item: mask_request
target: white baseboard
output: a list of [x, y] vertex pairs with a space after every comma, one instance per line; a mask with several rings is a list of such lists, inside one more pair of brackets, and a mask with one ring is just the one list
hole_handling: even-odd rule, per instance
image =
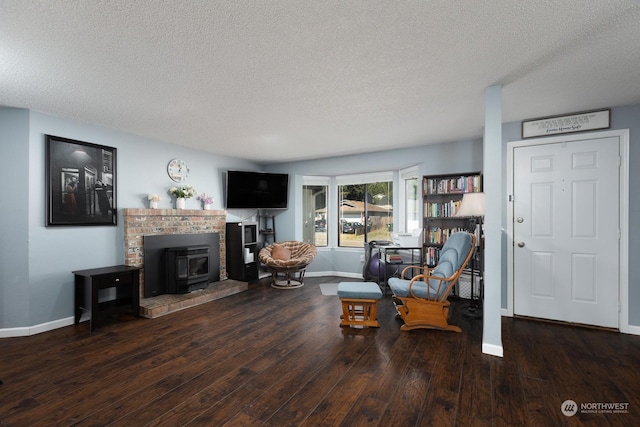
[[[0, 329], [0, 338], [5, 338], [27, 336], [38, 334], [74, 324], [74, 316], [66, 318], [60, 319], [28, 327], [8, 328]], [[333, 271], [325, 271], [323, 272], [307, 272], [304, 274], [308, 277], [334, 276], [352, 278], [362, 278], [362, 274]], [[503, 347], [490, 344], [482, 343], [482, 352], [494, 356], [503, 357]], [[640, 326], [635, 326], [629, 325], [627, 330], [622, 332], [633, 335], [640, 335]], [[512, 315], [506, 308], [501, 308], [501, 315], [507, 317], [512, 317]], [[81, 321], [89, 320], [84, 315]]]
[[491, 355], [499, 357], [503, 357], [503, 348], [500, 344], [500, 346], [492, 344], [484, 343], [483, 341], [482, 348], [482, 352], [485, 354]]
[[626, 329], [623, 333], [635, 335], [640, 335], [640, 326], [636, 326], [628, 325]]
[[0, 338], [18, 337], [25, 336], [29, 336], [49, 331], [74, 324], [74, 316], [66, 318], [60, 319], [32, 326], [26, 327], [10, 328], [0, 329]]
[[351, 278], [360, 278], [362, 279], [363, 277], [361, 273], [351, 273], [332, 271], [325, 271], [321, 272], [306, 272], [305, 275], [307, 277], [314, 277], [331, 276], [335, 276]]

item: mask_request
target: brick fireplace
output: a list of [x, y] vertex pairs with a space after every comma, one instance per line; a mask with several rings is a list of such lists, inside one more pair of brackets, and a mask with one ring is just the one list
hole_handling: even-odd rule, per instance
[[[219, 246], [220, 280], [225, 282], [226, 286], [221, 286], [221, 291], [227, 294], [235, 293], [231, 290], [223, 290], [231, 286], [236, 286], [227, 280], [226, 261], [226, 212], [222, 210], [186, 210], [164, 209], [140, 209], [128, 208], [122, 210], [124, 235], [125, 265], [144, 267], [144, 236], [152, 236], [186, 234], [219, 233]], [[190, 299], [189, 295], [183, 296], [163, 296], [153, 297], [162, 300], [162, 304], [170, 305], [155, 311], [163, 313], [173, 311], [171, 305], [181, 308], [190, 305], [196, 305], [186, 302]], [[143, 269], [140, 278], [141, 310], [143, 315], [154, 317], [153, 313], [145, 313], [145, 308], [143, 303], [145, 278]], [[198, 298], [199, 302], [206, 302], [207, 298], [200, 295], [192, 298]], [[209, 295], [212, 292], [204, 292]]]

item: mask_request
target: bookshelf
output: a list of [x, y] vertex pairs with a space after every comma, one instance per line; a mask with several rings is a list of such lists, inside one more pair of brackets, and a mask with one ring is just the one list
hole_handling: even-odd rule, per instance
[[432, 266], [437, 264], [440, 250], [450, 234], [460, 231], [468, 231], [472, 218], [464, 217], [456, 217], [455, 214], [460, 205], [464, 193], [482, 192], [482, 175], [479, 171], [469, 173], [423, 176], [423, 192], [424, 214], [423, 222], [424, 234], [423, 260], [426, 265]]
[[[275, 221], [274, 215], [267, 213], [259, 213], [258, 218], [259, 231], [258, 252], [265, 247], [273, 244], [276, 242]], [[269, 269], [263, 264], [259, 262], [259, 277], [261, 278], [271, 276]]]
[[259, 229], [260, 239], [260, 249], [271, 244], [275, 243], [275, 225], [274, 216], [270, 214], [263, 213], [258, 216]]
[[231, 279], [248, 282], [258, 279], [258, 254], [259, 250], [258, 243], [258, 223], [254, 222], [235, 222], [231, 223], [226, 223], [226, 267], [229, 280]]

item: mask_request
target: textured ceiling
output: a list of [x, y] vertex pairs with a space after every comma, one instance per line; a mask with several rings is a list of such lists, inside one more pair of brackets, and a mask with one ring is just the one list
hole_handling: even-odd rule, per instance
[[503, 122], [543, 116], [640, 103], [640, 2], [636, 0], [438, 1], [340, 0], [251, 1], [121, 0], [0, 0], [0, 105], [23, 108], [103, 126], [158, 140], [263, 163], [317, 158], [482, 137], [485, 87], [497, 84], [503, 85]]

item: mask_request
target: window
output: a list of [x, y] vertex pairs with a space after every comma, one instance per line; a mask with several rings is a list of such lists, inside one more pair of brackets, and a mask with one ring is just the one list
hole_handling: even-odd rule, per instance
[[402, 213], [403, 222], [401, 231], [411, 233], [421, 228], [419, 217], [420, 198], [418, 174], [418, 169], [417, 166], [405, 169], [400, 171], [400, 182], [401, 200], [403, 200], [403, 205], [400, 205], [400, 209]]
[[321, 177], [316, 179], [304, 176], [303, 181], [302, 199], [303, 211], [303, 241], [319, 247], [328, 246], [328, 241], [327, 221], [328, 215], [327, 203], [328, 185]]
[[392, 172], [342, 177], [337, 177], [339, 202], [338, 207], [339, 216], [338, 221], [338, 245], [344, 247], [355, 247], [362, 248], [365, 242], [369, 242], [373, 240], [384, 240], [391, 241], [391, 236], [393, 229], [393, 179]]

